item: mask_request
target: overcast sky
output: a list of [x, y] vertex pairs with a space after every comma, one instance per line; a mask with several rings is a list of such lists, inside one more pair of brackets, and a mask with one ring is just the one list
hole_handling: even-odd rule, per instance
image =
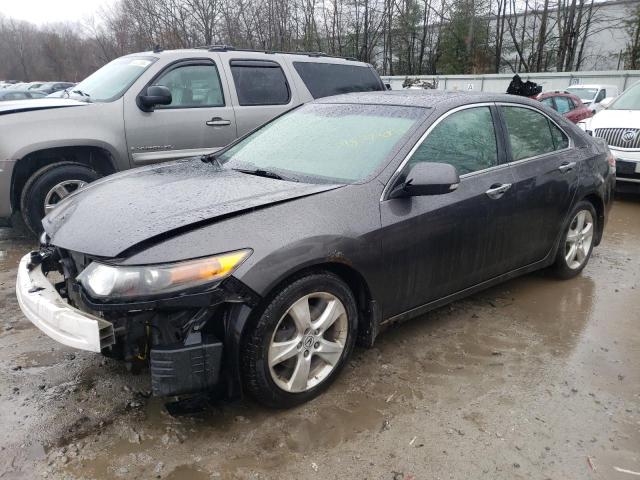
[[26, 20], [39, 25], [51, 22], [78, 21], [90, 16], [94, 14], [103, 6], [112, 4], [115, 0], [0, 0], [0, 14], [22, 20]]

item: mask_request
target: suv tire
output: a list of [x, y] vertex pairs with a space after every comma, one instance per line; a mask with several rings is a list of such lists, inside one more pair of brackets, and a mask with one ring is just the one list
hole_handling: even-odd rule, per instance
[[[85, 184], [97, 180], [101, 175], [90, 167], [79, 163], [71, 162], [60, 162], [45, 166], [35, 172], [28, 180], [22, 190], [20, 202], [22, 218], [29, 230], [37, 236], [43, 231], [42, 218], [46, 215], [45, 208], [45, 202], [56, 203]], [[64, 189], [67, 193], [62, 195], [53, 191], [56, 187]]]
[[[275, 408], [288, 408], [308, 401], [322, 393], [337, 376], [349, 357], [354, 345], [357, 333], [358, 309], [353, 293], [339, 277], [330, 273], [316, 273], [299, 278], [278, 292], [245, 335], [241, 353], [243, 382], [248, 393], [261, 404]], [[306, 304], [309, 322], [305, 327], [303, 321], [295, 321], [294, 317], [303, 318], [304, 314], [299, 315], [295, 312], [304, 312]], [[296, 377], [298, 381], [292, 380], [299, 370], [302, 374]], [[324, 323], [322, 318], [334, 318]]]

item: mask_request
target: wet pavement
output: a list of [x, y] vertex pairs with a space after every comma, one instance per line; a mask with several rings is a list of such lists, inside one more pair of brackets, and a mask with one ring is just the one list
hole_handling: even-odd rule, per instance
[[0, 421], [0, 478], [39, 478], [100, 479], [122, 478], [209, 479], [279, 478], [358, 479], [634, 479], [640, 467], [640, 198], [618, 198], [602, 242], [581, 277], [561, 282], [543, 273], [524, 276], [384, 332], [372, 350], [357, 349], [350, 363], [327, 393], [309, 404], [286, 411], [267, 410], [251, 402], [220, 403], [196, 415], [171, 417], [161, 401], [147, 397], [150, 386], [146, 372], [135, 375], [116, 362], [91, 353], [70, 350], [43, 336], [20, 314], [13, 290], [17, 261], [32, 245], [19, 230], [0, 229]]

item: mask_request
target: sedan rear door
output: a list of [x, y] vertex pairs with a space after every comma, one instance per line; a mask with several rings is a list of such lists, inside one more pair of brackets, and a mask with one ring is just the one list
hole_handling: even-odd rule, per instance
[[524, 266], [544, 259], [552, 249], [568, 214], [577, 188], [579, 164], [582, 154], [572, 143], [569, 136], [563, 131], [557, 123], [540, 110], [526, 105], [505, 103], [500, 105], [500, 113], [504, 122], [510, 163], [514, 177], [513, 193], [516, 201], [514, 217], [511, 227], [511, 234], [520, 248], [515, 250], [514, 268]]

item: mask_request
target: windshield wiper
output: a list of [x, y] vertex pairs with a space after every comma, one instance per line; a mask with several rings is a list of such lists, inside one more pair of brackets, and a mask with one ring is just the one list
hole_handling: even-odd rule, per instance
[[295, 182], [299, 181], [290, 177], [285, 177], [273, 171], [260, 168], [252, 169], [237, 168], [233, 168], [232, 170], [247, 174], [259, 176], [273, 179], [290, 181]]

